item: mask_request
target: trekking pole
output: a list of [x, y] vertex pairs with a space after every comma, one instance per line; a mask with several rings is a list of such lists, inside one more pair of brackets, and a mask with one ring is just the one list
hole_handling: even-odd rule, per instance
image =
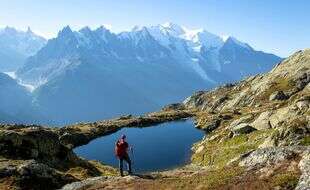
[[132, 160], [132, 165], [134, 162], [134, 157], [133, 148], [131, 146], [130, 150], [131, 148]]
[[131, 149], [132, 159], [131, 158], [132, 171], [133, 171], [134, 160], [134, 156], [133, 149], [131, 146], [130, 151]]

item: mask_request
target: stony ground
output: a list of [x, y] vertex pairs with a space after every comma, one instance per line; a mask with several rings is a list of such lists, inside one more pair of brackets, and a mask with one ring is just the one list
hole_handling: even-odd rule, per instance
[[[248, 78], [235, 84], [229, 84], [210, 91], [197, 92], [182, 103], [167, 105], [162, 111], [139, 117], [125, 116], [117, 119], [93, 123], [79, 124], [58, 129], [52, 129], [36, 126], [2, 126], [0, 132], [0, 187], [10, 189], [52, 189], [59, 188], [64, 185], [63, 190], [108, 189], [254, 189], [292, 189], [305, 190], [310, 188], [310, 118], [310, 50], [305, 50], [296, 53], [279, 64], [271, 72]], [[78, 157], [71, 151], [74, 147], [88, 143], [92, 139], [114, 132], [123, 127], [143, 127], [189, 117], [194, 117], [196, 127], [205, 131], [207, 135], [199, 142], [193, 146], [192, 164], [183, 168], [162, 172], [123, 177], [118, 177], [114, 169], [96, 162], [91, 162]]]

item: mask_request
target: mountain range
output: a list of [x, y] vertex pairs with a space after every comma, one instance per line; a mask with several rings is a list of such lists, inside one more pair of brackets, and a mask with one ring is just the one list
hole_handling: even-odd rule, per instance
[[237, 81], [244, 77], [268, 71], [282, 59], [278, 56], [255, 50], [249, 45], [240, 41], [233, 37], [223, 38], [202, 29], [196, 30], [190, 30], [184, 27], [171, 23], [147, 27], [135, 27], [130, 31], [114, 33], [103, 27], [92, 30], [87, 26], [78, 31], [74, 31], [68, 26], [62, 29], [55, 38], [48, 40], [38, 51], [28, 57], [15, 73], [17, 84], [32, 86], [30, 95], [32, 108], [49, 120], [43, 122], [55, 124], [66, 124], [81, 121], [92, 121], [129, 113], [138, 114], [155, 110], [166, 104], [179, 101], [200, 89], [208, 89], [225, 83]]
[[10, 27], [5, 27], [7, 28], [0, 29], [0, 72], [4, 72], [13, 71], [17, 70], [25, 61], [28, 57], [33, 55], [45, 45], [46, 39], [36, 34], [29, 28], [25, 31], [19, 31], [14, 28]]

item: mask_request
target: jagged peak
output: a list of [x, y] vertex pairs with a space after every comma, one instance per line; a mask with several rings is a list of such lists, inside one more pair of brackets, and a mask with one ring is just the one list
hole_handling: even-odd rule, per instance
[[161, 26], [165, 29], [169, 31], [168, 32], [173, 34], [174, 35], [180, 35], [185, 33], [184, 27], [181, 26], [177, 24], [170, 22], [165, 23], [160, 25]]
[[73, 32], [70, 27], [69, 25], [65, 26], [59, 33], [60, 34], [65, 34], [72, 33]]
[[248, 49], [252, 49], [252, 47], [246, 43], [243, 42], [239, 40], [232, 36], [224, 36], [226, 37], [222, 37], [222, 38], [226, 44], [228, 44], [232, 43], [237, 45]]
[[84, 26], [86, 27], [82, 27], [79, 31], [80, 32], [87, 31], [88, 32], [92, 31], [89, 26]]
[[99, 26], [96, 30], [97, 31], [104, 32], [108, 32], [106, 31], [110, 32], [110, 30], [106, 27], [103, 25]]
[[132, 28], [131, 32], [137, 32], [145, 30], [146, 30], [148, 29], [144, 26], [136, 25]]

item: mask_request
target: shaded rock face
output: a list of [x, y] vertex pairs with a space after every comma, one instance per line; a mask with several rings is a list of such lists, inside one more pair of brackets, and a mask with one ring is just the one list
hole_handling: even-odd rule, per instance
[[59, 173], [54, 169], [49, 167], [45, 164], [39, 163], [34, 160], [28, 160], [23, 164], [18, 167], [17, 168], [16, 173], [17, 171], [17, 176], [20, 176], [19, 180], [17, 183], [24, 189], [56, 189], [61, 187], [62, 185], [67, 183], [76, 181], [76, 179], [72, 177], [68, 176], [62, 175]]
[[278, 91], [274, 92], [274, 93], [270, 95], [269, 99], [270, 101], [279, 100], [284, 100], [288, 99], [288, 96], [283, 93], [285, 92], [281, 91]]
[[9, 178], [15, 178], [14, 184], [11, 186], [16, 186], [22, 189], [55, 189], [59, 188], [64, 184], [75, 181], [77, 180], [68, 175], [63, 175], [52, 168], [46, 165], [47, 164], [40, 163], [34, 160], [24, 160], [20, 162], [18, 166], [13, 163], [7, 164], [8, 165], [1, 164], [0, 169], [0, 177], [4, 180], [9, 180]]
[[[64, 184], [79, 180], [77, 178], [64, 173], [72, 167], [79, 167], [89, 171], [100, 173], [86, 161], [81, 159], [75, 155], [71, 149], [69, 149], [59, 141], [59, 137], [55, 130], [38, 126], [28, 126], [16, 125], [12, 126], [8, 125], [2, 125], [0, 131], [0, 176], [4, 181], [10, 179], [11, 184], [5, 184], [6, 188], [35, 189], [56, 189], [62, 187]], [[1, 183], [1, 188], [3, 184]]]
[[72, 167], [79, 167], [87, 170], [96, 172], [96, 169], [87, 162], [81, 159], [75, 155], [72, 150], [68, 148], [60, 142], [59, 137], [55, 130], [38, 126], [19, 126], [17, 125], [13, 126], [5, 125], [1, 126], [0, 135], [0, 151], [1, 155], [0, 174], [1, 178], [5, 179], [10, 178], [12, 182], [8, 188], [12, 188], [15, 187], [23, 189], [55, 189], [59, 188], [65, 184], [78, 180], [78, 179], [70, 175], [64, 173]]
[[310, 82], [310, 73], [305, 73], [301, 74], [297, 79], [296, 78], [294, 82], [295, 84], [297, 89], [301, 90], [302, 89]]
[[0, 136], [0, 150], [3, 156], [10, 158], [29, 159], [35, 159], [45, 163], [53, 167], [60, 167], [68, 161], [76, 159], [72, 151], [60, 143], [58, 139], [58, 135], [50, 129], [46, 129], [39, 127], [33, 127], [32, 129], [26, 128], [17, 129], [13, 131], [8, 128], [1, 131]]
[[215, 120], [213, 120], [205, 126], [204, 125], [203, 130], [207, 133], [209, 133], [213, 131], [220, 126], [221, 120], [217, 119]]

